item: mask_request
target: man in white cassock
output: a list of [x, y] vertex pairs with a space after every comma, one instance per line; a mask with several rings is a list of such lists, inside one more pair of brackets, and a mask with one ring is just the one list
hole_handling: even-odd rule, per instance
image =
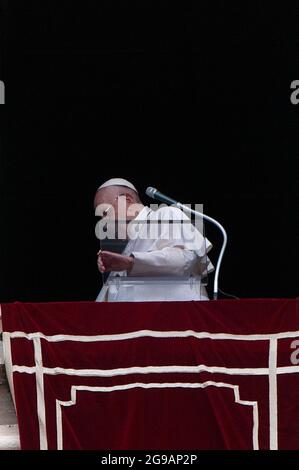
[[[101, 301], [106, 301], [114, 298], [120, 301], [159, 301], [163, 300], [172, 301], [209, 300], [206, 290], [200, 281], [214, 268], [206, 254], [212, 247], [211, 243], [193, 226], [189, 217], [176, 207], [163, 206], [153, 210], [141, 203], [137, 190], [130, 181], [120, 178], [113, 178], [102, 184], [98, 189], [95, 196], [94, 203], [96, 214], [102, 216], [102, 227], [112, 221], [126, 223], [125, 231], [126, 245], [121, 254], [112, 251], [100, 250], [98, 254], [98, 268], [101, 273], [109, 273], [108, 281], [103, 286], [96, 300]], [[144, 282], [132, 284], [132, 288], [128, 288], [126, 282], [137, 278]], [[112, 282], [121, 278], [125, 283]], [[120, 207], [124, 209], [120, 215]]]

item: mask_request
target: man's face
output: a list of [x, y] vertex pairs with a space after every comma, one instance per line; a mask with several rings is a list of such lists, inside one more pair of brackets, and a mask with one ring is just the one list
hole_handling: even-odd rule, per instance
[[110, 187], [104, 188], [96, 192], [94, 203], [95, 210], [100, 205], [102, 217], [107, 217], [107, 220], [115, 218], [115, 220], [125, 220], [129, 221], [136, 217], [136, 198], [131, 194], [124, 188], [123, 192], [119, 187], [115, 187]]
[[101, 216], [101, 227], [104, 222], [105, 229], [104, 231], [110, 230], [114, 235], [114, 237], [117, 232], [117, 236], [123, 239], [128, 238], [128, 223], [136, 217], [143, 207], [142, 203], [138, 199], [137, 203], [138, 196], [122, 187], [111, 187], [103, 188], [96, 192], [94, 203], [94, 207], [96, 212], [96, 216]]
[[95, 196], [94, 203], [94, 207], [95, 209], [100, 206], [100, 210], [99, 214], [101, 214], [108, 219], [111, 219], [115, 217], [116, 221], [118, 218], [118, 204], [119, 206], [118, 199], [119, 199], [118, 194], [113, 187], [104, 188], [98, 191]]

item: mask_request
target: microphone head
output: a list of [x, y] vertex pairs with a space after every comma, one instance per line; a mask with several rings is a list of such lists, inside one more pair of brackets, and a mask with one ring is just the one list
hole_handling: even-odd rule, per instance
[[146, 190], [146, 195], [152, 198], [155, 198], [155, 195], [157, 191], [157, 189], [152, 187], [148, 187]]

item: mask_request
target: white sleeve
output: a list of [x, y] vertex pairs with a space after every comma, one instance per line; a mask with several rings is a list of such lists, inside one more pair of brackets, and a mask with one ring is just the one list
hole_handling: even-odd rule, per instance
[[134, 256], [134, 263], [133, 267], [128, 275], [131, 276], [155, 276], [164, 275], [185, 276], [190, 275], [197, 260], [197, 256], [194, 252], [177, 247], [166, 247], [162, 249], [148, 252], [134, 252], [130, 255]]

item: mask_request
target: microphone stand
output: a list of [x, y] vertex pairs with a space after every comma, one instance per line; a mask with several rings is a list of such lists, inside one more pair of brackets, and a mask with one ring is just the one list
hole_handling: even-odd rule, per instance
[[219, 228], [223, 236], [223, 241], [220, 253], [217, 261], [214, 279], [213, 300], [218, 300], [218, 290], [219, 292], [218, 282], [220, 269], [223, 257], [227, 244], [227, 234], [224, 228], [217, 220], [198, 211], [196, 211], [178, 202], [176, 206], [185, 212], [185, 211], [196, 216], [199, 216], [205, 220], [210, 222]]
[[196, 211], [183, 204], [172, 199], [160, 193], [154, 188], [147, 188], [146, 194], [154, 199], [158, 199], [169, 204], [169, 203], [190, 214], [201, 217], [201, 218], [210, 222], [216, 226], [221, 232], [223, 237], [223, 241], [220, 253], [217, 261], [214, 279], [213, 296], [213, 300], [218, 300], [218, 290], [219, 292], [218, 282], [220, 269], [223, 257], [227, 244], [227, 234], [224, 228], [218, 221], [213, 218], [198, 211]]

